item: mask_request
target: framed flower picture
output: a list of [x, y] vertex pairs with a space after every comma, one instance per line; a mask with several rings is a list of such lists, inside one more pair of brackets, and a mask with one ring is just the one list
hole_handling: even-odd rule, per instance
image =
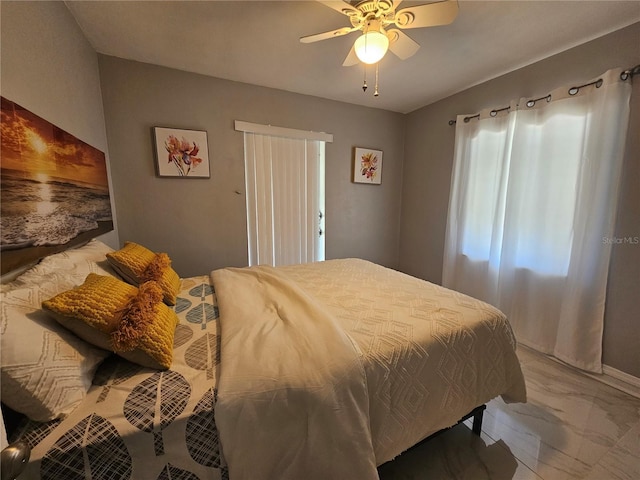
[[210, 178], [210, 172], [207, 137], [206, 131], [180, 129], [160, 127], [154, 127], [154, 137], [157, 175], [161, 177]]
[[353, 171], [353, 183], [377, 184], [381, 184], [382, 162], [383, 151], [357, 147], [355, 149]]
[[353, 176], [353, 181], [356, 183], [375, 184], [381, 184], [382, 164], [382, 158], [383, 152], [379, 150], [375, 150], [367, 148], [356, 147], [355, 150]]

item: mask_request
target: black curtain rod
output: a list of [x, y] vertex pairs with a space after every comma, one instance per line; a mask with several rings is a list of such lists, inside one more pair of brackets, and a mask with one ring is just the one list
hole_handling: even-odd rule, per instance
[[[574, 86], [568, 89], [568, 94], [572, 96], [577, 94], [584, 87], [595, 85], [596, 89], [602, 87], [603, 81], [601, 77], [595, 81], [578, 86]], [[620, 79], [624, 81], [637, 75], [640, 74], [640, 64], [625, 70], [620, 74]], [[529, 100], [525, 103], [528, 108], [535, 106], [536, 102], [542, 100], [551, 101], [551, 94], [535, 99]], [[498, 112], [509, 110], [510, 106], [501, 108], [490, 111], [490, 116], [495, 117]], [[464, 118], [464, 122], [466, 123], [475, 118], [480, 118], [480, 113], [472, 116], [468, 116]], [[449, 120], [448, 124], [451, 126], [456, 124], [456, 120]]]

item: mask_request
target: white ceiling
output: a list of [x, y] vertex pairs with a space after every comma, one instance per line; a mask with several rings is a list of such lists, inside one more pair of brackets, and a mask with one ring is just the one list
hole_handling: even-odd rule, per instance
[[[499, 1], [459, 0], [459, 15], [452, 25], [404, 31], [422, 46], [415, 56], [402, 61], [389, 52], [380, 63], [380, 97], [373, 97], [374, 70], [370, 66], [367, 74], [370, 87], [365, 94], [361, 89], [364, 72], [363, 66], [343, 67], [342, 62], [359, 34], [355, 33], [311, 44], [300, 44], [299, 37], [350, 25], [347, 17], [315, 1], [67, 1], [66, 4], [95, 50], [100, 53], [222, 78], [357, 104], [406, 113], [485, 81], [636, 22], [640, 21], [640, 1], [587, 1], [583, 0], [565, 1]], [[425, 0], [416, 2], [405, 1], [401, 6], [429, 3]]]

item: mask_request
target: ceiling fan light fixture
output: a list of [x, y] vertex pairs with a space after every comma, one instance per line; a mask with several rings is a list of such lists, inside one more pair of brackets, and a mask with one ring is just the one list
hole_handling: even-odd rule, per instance
[[375, 30], [366, 32], [356, 40], [354, 46], [355, 52], [359, 60], [367, 64], [374, 64], [383, 58], [387, 51], [389, 46], [389, 40], [385, 34]]

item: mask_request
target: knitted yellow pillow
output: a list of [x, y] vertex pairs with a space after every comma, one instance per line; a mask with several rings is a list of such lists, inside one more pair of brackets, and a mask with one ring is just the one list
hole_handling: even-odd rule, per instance
[[136, 286], [146, 281], [153, 280], [157, 282], [163, 290], [164, 300], [168, 305], [175, 305], [177, 294], [180, 288], [180, 279], [176, 272], [171, 268], [171, 261], [166, 253], [157, 254], [138, 244], [126, 241], [122, 249], [107, 254], [107, 260], [117, 273], [127, 282]]
[[172, 363], [174, 334], [178, 319], [174, 311], [162, 303], [162, 291], [154, 281], [145, 282], [139, 289], [114, 278], [90, 273], [83, 284], [73, 289], [61, 293], [42, 303], [43, 309], [51, 314], [62, 325], [87, 342], [106, 350], [111, 350], [129, 361], [148, 367], [159, 369], [169, 369]]

